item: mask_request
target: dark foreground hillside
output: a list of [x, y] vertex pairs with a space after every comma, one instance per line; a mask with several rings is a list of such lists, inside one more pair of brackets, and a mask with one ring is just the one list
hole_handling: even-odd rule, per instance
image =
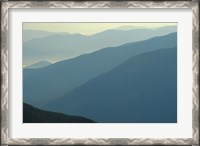
[[72, 116], [58, 113], [46, 111], [38, 109], [28, 104], [24, 103], [23, 104], [23, 123], [93, 123], [95, 122], [91, 120], [83, 117], [76, 116]]

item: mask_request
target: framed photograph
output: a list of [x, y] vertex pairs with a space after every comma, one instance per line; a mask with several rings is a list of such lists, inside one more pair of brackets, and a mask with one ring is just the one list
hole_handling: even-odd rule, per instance
[[154, 144], [177, 145], [198, 145], [199, 139], [199, 86], [198, 82], [199, 72], [199, 3], [195, 1], [167, 1], [163, 2], [143, 1], [121, 1], [117, 2], [107, 1], [86, 1], [82, 2], [68, 1], [10, 1], [1, 3], [1, 36], [2, 40], [1, 51], [1, 72], [2, 78], [1, 91], [1, 113], [2, 117], [1, 140], [3, 145], [71, 145], [75, 144], [98, 145], [150, 145]]

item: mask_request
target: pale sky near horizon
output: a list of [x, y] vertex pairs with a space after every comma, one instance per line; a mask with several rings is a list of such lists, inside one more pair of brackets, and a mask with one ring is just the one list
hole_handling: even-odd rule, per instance
[[52, 32], [66, 32], [74, 34], [75, 33], [79, 33], [85, 35], [89, 35], [93, 34], [109, 29], [121, 29], [136, 28], [140, 29], [145, 28], [151, 28], [153, 29], [168, 26], [175, 26], [178, 24], [176, 23], [53, 23], [49, 22], [51, 23], [23, 23], [23, 30], [40, 30]]

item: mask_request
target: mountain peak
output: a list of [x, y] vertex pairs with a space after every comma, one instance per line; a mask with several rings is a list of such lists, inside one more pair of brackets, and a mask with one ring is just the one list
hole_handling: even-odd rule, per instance
[[50, 65], [53, 64], [47, 61], [40, 61], [38, 62], [33, 64], [25, 67], [26, 68], [36, 69], [45, 67]]

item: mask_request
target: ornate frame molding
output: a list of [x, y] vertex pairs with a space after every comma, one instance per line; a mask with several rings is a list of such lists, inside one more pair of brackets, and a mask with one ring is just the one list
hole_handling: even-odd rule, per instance
[[[1, 47], [1, 75], [2, 79], [1, 90], [2, 90], [1, 95], [1, 140], [3, 145], [71, 145], [75, 144], [96, 145], [120, 145], [145, 145], [160, 144], [171, 145], [184, 144], [193, 145], [197, 145], [199, 140], [199, 85], [198, 81], [199, 77], [199, 12], [198, 1], [192, 1], [188, 2], [184, 1], [165, 1], [161, 2], [145, 1], [118, 1], [120, 2], [112, 1], [86, 1], [84, 2], [66, 1], [61, 2], [57, 1], [45, 1], [41, 2], [33, 1], [17, 1], [7, 2], [2, 2], [1, 21], [1, 38], [2, 42]], [[193, 47], [193, 69], [192, 67], [193, 75], [193, 85], [192, 89], [193, 93], [192, 98], [193, 96], [193, 138], [189, 139], [182, 139], [178, 138], [174, 139], [169, 138], [163, 139], [152, 139], [148, 138], [142, 139], [138, 138], [128, 139], [129, 138], [117, 139], [112, 138], [106, 139], [101, 139], [103, 138], [95, 139], [90, 138], [84, 139], [74, 139], [70, 138], [60, 139], [44, 139], [40, 138], [36, 139], [10, 139], [8, 136], [8, 79], [9, 81], [8, 74], [9, 71], [8, 60], [8, 12], [9, 8], [191, 8], [193, 13], [193, 31], [192, 29], [193, 37]]]

